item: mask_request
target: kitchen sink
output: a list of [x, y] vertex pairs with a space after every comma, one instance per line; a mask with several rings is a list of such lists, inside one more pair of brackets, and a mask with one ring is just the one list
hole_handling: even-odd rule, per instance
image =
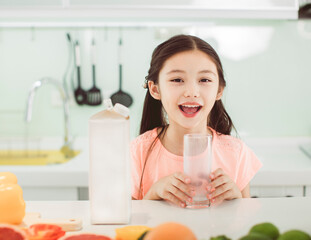
[[73, 151], [73, 156], [71, 157], [65, 157], [65, 156], [61, 150], [13, 150], [7, 151], [9, 150], [0, 150], [0, 165], [40, 165], [57, 164], [61, 164], [67, 162], [78, 155], [81, 151]]

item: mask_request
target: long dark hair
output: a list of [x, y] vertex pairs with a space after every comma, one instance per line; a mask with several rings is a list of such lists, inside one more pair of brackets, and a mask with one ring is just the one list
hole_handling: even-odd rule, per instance
[[[148, 88], [148, 81], [152, 81], [156, 84], [158, 84], [159, 73], [167, 59], [178, 53], [191, 50], [199, 50], [207, 54], [212, 60], [216, 66], [219, 78], [219, 87], [225, 88], [226, 83], [221, 62], [219, 57], [215, 50], [205, 41], [197, 37], [189, 35], [177, 35], [158, 45], [153, 52], [148, 74], [145, 78], [145, 87]], [[161, 101], [153, 98], [148, 89], [145, 98], [140, 128], [140, 134], [142, 134], [149, 130], [156, 128], [161, 128], [156, 138], [148, 149], [147, 159], [157, 139], [160, 139], [164, 137], [167, 127], [167, 123], [165, 117]], [[225, 109], [221, 99], [216, 101], [208, 117], [207, 125], [215, 130], [218, 134], [230, 135], [232, 128], [234, 128], [232, 121]], [[142, 180], [147, 160], [146, 158], [145, 160], [140, 183], [140, 191], [142, 184]]]

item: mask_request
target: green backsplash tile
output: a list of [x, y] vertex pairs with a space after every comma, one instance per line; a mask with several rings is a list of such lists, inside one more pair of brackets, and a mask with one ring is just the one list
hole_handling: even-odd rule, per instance
[[[210, 42], [219, 53], [224, 67], [227, 86], [223, 99], [228, 111], [241, 135], [260, 136], [311, 136], [311, 111], [310, 107], [311, 97], [311, 70], [310, 66], [311, 58], [311, 39], [300, 33], [301, 21], [243, 21], [216, 20], [205, 28], [196, 29], [196, 34]], [[0, 115], [0, 134], [5, 132], [7, 121], [5, 116], [13, 112], [20, 116], [24, 115], [28, 91], [34, 81], [46, 76], [52, 77], [61, 81], [67, 64], [68, 56], [68, 46], [65, 33], [70, 30], [73, 39], [79, 39], [82, 53], [82, 85], [86, 90], [92, 86], [90, 43], [93, 35], [95, 37], [98, 51], [97, 56], [97, 85], [107, 97], [118, 90], [118, 41], [120, 30], [115, 28], [103, 29], [1, 29], [0, 48]], [[165, 35], [161, 37], [159, 29], [145, 28], [131, 28], [122, 30], [123, 42], [123, 90], [131, 94], [135, 100], [131, 108], [131, 132], [132, 138], [138, 134], [143, 101], [146, 90], [141, 87], [148, 70], [151, 54], [154, 48], [165, 39]], [[44, 86], [39, 89], [34, 102], [33, 119], [28, 128], [32, 135], [53, 136], [63, 135], [64, 122], [62, 106], [55, 106], [51, 100], [58, 93], [53, 86]], [[73, 136], [87, 136], [88, 118], [93, 114], [103, 109], [103, 106], [93, 107], [70, 104], [71, 129]], [[23, 135], [25, 130], [25, 124], [22, 119], [13, 117], [9, 122], [14, 135]], [[248, 57], [246, 50], [246, 44], [252, 46]], [[229, 55], [225, 48], [236, 50]], [[311, 34], [310, 22], [305, 22]], [[254, 35], [245, 35], [249, 31]], [[257, 49], [262, 46], [257, 52], [252, 50]], [[268, 35], [262, 34], [266, 30]], [[179, 30], [170, 30], [174, 33]]]

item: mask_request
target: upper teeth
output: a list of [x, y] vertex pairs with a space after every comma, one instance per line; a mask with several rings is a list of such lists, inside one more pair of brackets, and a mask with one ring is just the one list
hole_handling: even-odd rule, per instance
[[201, 107], [198, 105], [182, 105], [183, 107], [187, 107], [191, 108], [191, 107], [195, 108], [196, 107]]

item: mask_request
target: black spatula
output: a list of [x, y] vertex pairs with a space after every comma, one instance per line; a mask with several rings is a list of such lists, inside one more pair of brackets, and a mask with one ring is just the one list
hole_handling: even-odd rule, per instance
[[75, 46], [75, 62], [77, 70], [77, 73], [78, 85], [74, 92], [75, 99], [77, 103], [77, 104], [82, 105], [86, 103], [87, 97], [86, 91], [81, 87], [81, 80], [80, 65], [81, 67], [80, 58], [80, 50], [79, 43], [80, 42], [76, 41]]
[[92, 88], [87, 91], [87, 104], [93, 106], [100, 105], [102, 102], [102, 98], [100, 89], [96, 87], [96, 82], [95, 59], [95, 42], [93, 39], [92, 44], [92, 76], [93, 84]]
[[133, 102], [133, 98], [127, 93], [122, 91], [122, 65], [121, 54], [122, 40], [120, 37], [119, 44], [119, 90], [115, 93], [111, 95], [111, 99], [113, 104], [119, 103], [127, 107], [129, 107], [131, 106]]

